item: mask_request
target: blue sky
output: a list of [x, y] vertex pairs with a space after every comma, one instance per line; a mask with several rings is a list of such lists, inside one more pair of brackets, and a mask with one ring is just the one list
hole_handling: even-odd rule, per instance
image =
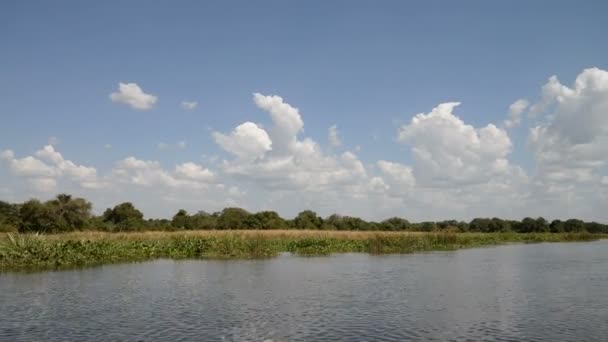
[[[519, 99], [527, 99], [531, 105], [541, 100], [541, 88], [551, 75], [557, 75], [561, 84], [573, 88], [575, 79], [587, 68], [598, 67], [593, 77], [603, 81], [602, 72], [608, 68], [608, 45], [603, 43], [608, 30], [606, 1], [538, 1], [534, 2], [442, 1], [307, 1], [192, 1], [160, 2], [3, 1], [0, 5], [0, 116], [0, 149], [14, 152], [0, 167], [0, 194], [11, 201], [50, 196], [65, 190], [91, 198], [98, 210], [117, 201], [133, 200], [151, 216], [168, 216], [179, 208], [213, 210], [232, 204], [255, 210], [270, 208], [289, 216], [308, 206], [324, 214], [334, 211], [371, 217], [398, 214], [416, 219], [483, 216], [561, 215], [566, 207], [568, 213], [605, 221], [607, 215], [594, 209], [607, 194], [604, 185], [606, 153], [593, 150], [590, 171], [562, 160], [558, 170], [586, 175], [558, 185], [581, 190], [567, 196], [550, 191], [555, 184], [544, 184], [540, 193], [529, 194], [529, 189], [548, 179], [545, 155], [562, 154], [571, 147], [542, 145], [541, 151], [528, 147], [532, 127], [548, 127], [554, 139], [561, 129], [550, 120], [557, 115], [549, 109], [514, 127], [502, 128], [511, 104]], [[500, 195], [489, 193], [457, 208], [441, 200], [461, 202], [476, 177], [480, 185], [500, 179], [479, 166], [480, 175], [437, 191], [441, 176], [419, 182], [425, 173], [412, 151], [437, 144], [419, 139], [417, 134], [399, 141], [399, 131], [418, 113], [428, 113], [442, 102], [461, 102], [452, 114], [477, 130], [491, 123], [504, 131], [512, 146], [506, 156], [499, 151], [494, 159], [504, 159], [525, 172], [528, 181], [503, 208], [478, 206]], [[324, 158], [329, 166], [350, 150], [363, 165], [366, 174], [342, 189], [327, 184], [313, 189], [290, 183], [282, 169], [271, 182], [241, 171], [248, 165], [250, 173], [266, 170], [261, 163], [289, 157], [274, 151], [246, 162], [216, 141], [213, 131], [227, 135], [237, 126], [248, 121], [269, 132], [274, 123], [263, 108], [253, 102], [252, 93], [281, 96], [285, 103], [298, 108], [305, 127], [295, 134], [300, 141], [308, 137], [318, 145], [317, 157], [298, 156], [318, 165], [314, 158]], [[119, 181], [115, 177], [117, 163], [131, 155], [138, 160], [156, 161], [167, 171], [190, 161], [216, 175], [211, 185], [166, 189], [163, 194], [175, 192], [170, 201], [158, 198], [159, 184], [140, 185], [132, 174]], [[77, 165], [94, 168], [104, 187], [82, 188], [67, 178], [65, 169], [55, 172], [56, 184], [52, 187], [31, 187], [32, 172], [25, 174], [11, 161], [26, 158], [47, 145], [50, 137], [57, 137], [52, 148]], [[136, 83], [143, 92], [157, 97], [157, 102], [147, 110], [137, 110], [125, 103], [110, 101], [109, 94], [118, 91], [119, 83]], [[394, 184], [377, 168], [379, 159], [413, 168], [415, 189]], [[557, 114], [591, 118], [586, 124], [603, 127], [607, 124], [601, 90], [597, 101], [576, 108], [599, 108], [600, 112]], [[376, 176], [389, 191], [381, 196], [359, 190]], [[329, 146], [327, 129], [336, 124], [341, 146]], [[551, 203], [506, 211], [504, 207], [527, 201], [543, 204], [549, 195]], [[185, 100], [199, 103], [193, 110], [183, 110], [179, 104]], [[580, 205], [563, 198], [585, 197], [591, 202]], [[606, 141], [603, 130], [591, 139], [597, 144]], [[430, 153], [434, 159], [446, 157], [441, 150]], [[305, 178], [323, 171], [311, 167]], [[134, 185], [126, 194], [114, 189]], [[229, 187], [242, 197], [227, 196]], [[440, 142], [446, 138], [432, 129]], [[435, 164], [445, 169], [445, 160]]]

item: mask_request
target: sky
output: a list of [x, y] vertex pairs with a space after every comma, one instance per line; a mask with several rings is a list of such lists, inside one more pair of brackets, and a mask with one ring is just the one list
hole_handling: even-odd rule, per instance
[[179, 209], [211, 212], [235, 205], [252, 211], [275, 210], [287, 218], [307, 208], [324, 216], [335, 213], [377, 220], [397, 215], [414, 221], [492, 217], [519, 219], [524, 217], [575, 218], [608, 222], [608, 43], [607, 2], [603, 1], [182, 1], [7, 1], [0, 2], [0, 200], [15, 202], [67, 193], [88, 198], [97, 213], [118, 203], [130, 200], [149, 217], [170, 217]]

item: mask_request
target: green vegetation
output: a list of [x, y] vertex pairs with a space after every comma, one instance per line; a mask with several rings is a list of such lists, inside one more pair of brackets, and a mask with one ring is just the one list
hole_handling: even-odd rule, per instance
[[157, 258], [238, 258], [269, 257], [281, 252], [315, 255], [341, 252], [402, 253], [436, 250], [447, 250], [486, 245], [521, 242], [587, 241], [608, 236], [608, 225], [571, 219], [565, 221], [555, 220], [550, 223], [543, 218], [525, 218], [521, 221], [505, 220], [497, 218], [475, 218], [471, 222], [449, 221], [412, 223], [405, 219], [396, 217], [379, 222], [369, 222], [359, 218], [334, 214], [324, 219], [308, 209], [292, 219], [284, 219], [272, 210], [252, 213], [240, 208], [228, 208], [216, 213], [199, 212], [193, 215], [181, 209], [170, 219], [145, 219], [144, 214], [128, 202], [109, 208], [100, 216], [92, 215], [90, 201], [61, 193], [54, 199], [44, 202], [34, 199], [16, 205], [0, 201], [0, 230], [9, 233], [0, 238], [0, 270], [47, 269], [84, 266], [118, 262], [145, 260]]
[[226, 208], [219, 212], [209, 213], [202, 211], [192, 215], [181, 208], [171, 219], [144, 219], [144, 214], [131, 203], [125, 202], [108, 209], [100, 216], [96, 216], [91, 213], [91, 203], [84, 199], [60, 193], [55, 199], [44, 202], [34, 199], [18, 204], [13, 204], [0, 201], [0, 231], [27, 233], [58, 233], [74, 231], [95, 230], [113, 232], [130, 232], [156, 230], [165, 231], [210, 230], [268, 230], [275, 229], [361, 231], [441, 232], [484, 232], [549, 233], [583, 232], [608, 234], [608, 224], [593, 222], [586, 222], [576, 219], [547, 221], [543, 218], [525, 218], [519, 221], [496, 218], [476, 218], [469, 222], [465, 222], [453, 220], [413, 223], [403, 218], [395, 217], [379, 222], [371, 222], [355, 217], [333, 214], [326, 218], [319, 217], [315, 212], [308, 210], [302, 211], [294, 219], [285, 219], [272, 210], [252, 213], [240, 208]]
[[15, 234], [9, 233], [0, 239], [0, 271], [56, 269], [89, 266], [111, 263], [149, 260], [159, 258], [251, 258], [270, 257], [282, 252], [288, 252], [305, 255], [325, 255], [331, 253], [354, 252], [379, 253], [406, 253], [436, 250], [452, 250], [462, 248], [509, 243], [553, 242], [566, 241], [587, 241], [605, 237], [604, 235], [585, 233], [475, 233], [434, 232], [429, 233], [387, 232], [353, 232], [296, 230], [274, 230], [270, 231], [211, 231], [116, 233], [100, 232], [78, 232], [46, 235], [38, 234]]

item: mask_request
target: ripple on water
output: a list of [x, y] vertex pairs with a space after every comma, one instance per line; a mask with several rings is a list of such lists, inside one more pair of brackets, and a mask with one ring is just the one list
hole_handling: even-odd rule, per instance
[[608, 242], [596, 242], [587, 244], [554, 244], [507, 246], [442, 253], [378, 256], [352, 254], [313, 258], [286, 256], [268, 260], [226, 261], [176, 261], [162, 260], [146, 263], [116, 265], [73, 271], [0, 275], [0, 341], [273, 341], [512, 341], [604, 341], [608, 333]]

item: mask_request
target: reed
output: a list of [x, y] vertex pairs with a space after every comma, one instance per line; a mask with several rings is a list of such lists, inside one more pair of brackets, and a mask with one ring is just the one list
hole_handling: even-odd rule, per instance
[[341, 231], [302, 231], [286, 230], [256, 231], [202, 231], [111, 233], [91, 231], [49, 235], [33, 234], [6, 234], [0, 238], [0, 271], [58, 269], [90, 266], [112, 263], [149, 260], [159, 258], [257, 258], [272, 257], [284, 251], [303, 255], [325, 255], [333, 253], [355, 252], [374, 253], [407, 253], [437, 250], [453, 250], [463, 248], [513, 243], [588, 241], [607, 237], [603, 235], [584, 233], [529, 233], [525, 234], [511, 233], [464, 233], [442, 232], [419, 233], [413, 232], [363, 232]]

